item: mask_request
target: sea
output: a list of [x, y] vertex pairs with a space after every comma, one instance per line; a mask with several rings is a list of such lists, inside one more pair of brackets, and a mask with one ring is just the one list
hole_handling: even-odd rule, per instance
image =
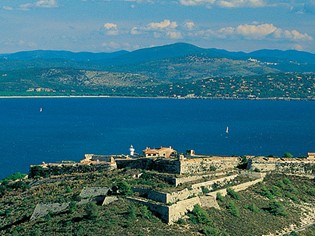
[[308, 152], [315, 152], [315, 102], [309, 101], [243, 100], [172, 99], [127, 98], [12, 98], [8, 99], [0, 99], [0, 179], [16, 172], [28, 173], [30, 164], [50, 163], [65, 160], [80, 161], [86, 153], [101, 154], [128, 154], [130, 145], [134, 146], [138, 154], [147, 147], [171, 146], [181, 154], [192, 148], [198, 154], [221, 155], [268, 155], [281, 156], [286, 152], [292, 153], [295, 157], [306, 156]]

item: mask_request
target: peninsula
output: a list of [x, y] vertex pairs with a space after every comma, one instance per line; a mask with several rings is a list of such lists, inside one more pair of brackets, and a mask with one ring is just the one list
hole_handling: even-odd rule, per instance
[[[147, 235], [155, 235], [155, 226], [160, 234], [179, 235], [197, 235], [201, 233], [205, 235], [288, 235], [300, 231], [301, 235], [313, 235], [315, 219], [315, 189], [313, 185], [315, 174], [315, 153], [310, 153], [305, 157], [294, 158], [287, 153], [282, 157], [229, 156], [215, 156], [196, 154], [194, 150], [188, 150], [184, 153], [179, 153], [171, 147], [145, 148], [140, 155], [131, 145], [129, 155], [106, 155], [86, 154], [80, 162], [64, 161], [57, 163], [43, 163], [39, 165], [31, 165], [28, 178], [17, 178], [13, 181], [9, 179], [2, 181], [0, 204], [2, 211], [0, 215], [0, 232], [4, 234], [25, 234], [30, 232], [48, 235], [62, 235], [70, 228], [75, 235], [98, 234], [107, 229], [110, 235], [129, 233], [133, 235], [146, 232]], [[58, 224], [58, 232], [50, 231]], [[44, 228], [36, 227], [45, 224]], [[112, 222], [103, 224], [106, 220]], [[257, 224], [262, 226], [257, 228]]]

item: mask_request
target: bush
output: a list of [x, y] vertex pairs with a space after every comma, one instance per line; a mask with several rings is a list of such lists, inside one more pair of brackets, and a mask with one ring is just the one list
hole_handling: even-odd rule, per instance
[[252, 203], [252, 204], [245, 206], [245, 208], [255, 213], [257, 213], [261, 210], [254, 204], [256, 203]]
[[185, 220], [181, 218], [179, 220], [178, 218], [177, 224], [181, 225], [185, 224]]
[[271, 191], [272, 195], [279, 197], [282, 197], [282, 193], [281, 188], [280, 188], [277, 186], [272, 186]]
[[206, 210], [205, 210], [199, 205], [195, 205], [193, 209], [192, 214], [190, 218], [191, 222], [195, 224], [210, 224], [211, 222], [210, 216], [209, 215]]
[[75, 201], [71, 201], [69, 205], [69, 213], [74, 213], [76, 211], [77, 207], [77, 205]]
[[218, 192], [216, 196], [216, 199], [221, 202], [224, 202], [224, 198], [221, 193]]
[[273, 199], [274, 197], [274, 195], [265, 187], [267, 186], [263, 186], [261, 189], [261, 191], [259, 193], [260, 195], [268, 198], [269, 199]]
[[228, 205], [227, 208], [228, 210], [233, 216], [238, 217], [240, 216], [240, 213], [238, 208], [232, 200]]
[[149, 210], [147, 206], [141, 206], [140, 211], [142, 217], [146, 219], [150, 219], [152, 218], [152, 214], [150, 210]]
[[284, 178], [283, 181], [284, 184], [287, 185], [292, 185], [292, 183], [290, 179], [286, 178]]
[[287, 211], [286, 213], [284, 206], [281, 203], [274, 200], [269, 203], [269, 207], [268, 211], [272, 214], [276, 216], [285, 216], [287, 215]]
[[209, 236], [218, 236], [220, 235], [220, 231], [218, 229], [208, 225], [204, 225], [206, 226], [203, 226], [201, 231], [204, 235]]
[[0, 182], [5, 181], [13, 181], [25, 178], [27, 175], [25, 174], [19, 173], [21, 172], [18, 172], [14, 173], [10, 175], [1, 181]]
[[209, 193], [211, 191], [209, 189], [203, 186], [200, 188], [202, 189], [202, 193], [205, 194]]
[[285, 152], [283, 155], [284, 158], [293, 158], [293, 155], [289, 152]]
[[94, 202], [91, 202], [87, 204], [85, 208], [86, 216], [87, 219], [94, 220], [99, 216], [99, 214], [97, 206]]
[[117, 186], [119, 190], [120, 193], [124, 195], [129, 196], [133, 194], [132, 188], [131, 188], [130, 184], [125, 181], [122, 181], [118, 183]]
[[241, 199], [240, 198], [239, 194], [236, 192], [231, 188], [227, 188], [227, 194], [231, 196], [233, 198], [237, 200]]

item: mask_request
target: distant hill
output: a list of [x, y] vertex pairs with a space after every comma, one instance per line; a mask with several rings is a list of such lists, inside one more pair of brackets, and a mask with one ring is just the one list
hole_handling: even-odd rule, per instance
[[[260, 50], [249, 53], [241, 52], [230, 52], [225, 50], [212, 48], [208, 49], [204, 49], [187, 43], [177, 43], [173, 44], [136, 50], [131, 52], [125, 51], [119, 51], [111, 53], [72, 52], [66, 51], [41, 50], [20, 52], [9, 54], [0, 54], [0, 70], [11, 69], [10, 66], [14, 61], [15, 69], [24, 68], [35, 67], [43, 68], [50, 67], [70, 67], [86, 69], [107, 69], [116, 70], [115, 66], [137, 65], [149, 62], [156, 62], [167, 59], [179, 58], [180, 60], [184, 57], [195, 56], [208, 59], [213, 58], [247, 61], [249, 59], [259, 62], [265, 66], [285, 72], [289, 71], [292, 72], [315, 72], [315, 54], [300, 51], [290, 50], [286, 51], [276, 50]], [[235, 74], [239, 73], [234, 67]]]
[[220, 49], [204, 49], [187, 43], [178, 43], [169, 45], [141, 49], [130, 52], [126, 51], [121, 51], [110, 53], [101, 53], [40, 50], [0, 55], [0, 95], [114, 95], [129, 96], [206, 97], [237, 98], [292, 98], [315, 99], [315, 89], [313, 85], [315, 80], [315, 54], [299, 51], [261, 50], [249, 53], [241, 52], [231, 52]]

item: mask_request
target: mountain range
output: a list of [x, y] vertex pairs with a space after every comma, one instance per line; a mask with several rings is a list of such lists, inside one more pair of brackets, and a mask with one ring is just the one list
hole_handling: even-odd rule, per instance
[[169, 61], [176, 61], [176, 59], [183, 61], [184, 58], [192, 57], [210, 59], [226, 59], [236, 61], [254, 62], [259, 63], [263, 67], [267, 67], [281, 71], [290, 72], [315, 72], [315, 54], [301, 51], [289, 50], [285, 51], [264, 49], [248, 53], [242, 52], [232, 52], [220, 49], [211, 48], [207, 49], [202, 48], [186, 43], [178, 43], [174, 44], [141, 49], [133, 51], [120, 51], [108, 53], [74, 52], [64, 51], [42, 50], [20, 52], [9, 54], [0, 54], [0, 69], [5, 70], [26, 68], [69, 67], [86, 69], [111, 70], [115, 70], [118, 66], [122, 71], [121, 67], [124, 67], [124, 70], [132, 69], [136, 64], [138, 69], [140, 65], [146, 64], [145, 67], [147, 68], [148, 63], [168, 60]]
[[0, 95], [84, 95], [137, 96], [162, 96], [173, 97], [184, 96], [207, 97], [249, 98], [264, 98], [277, 97], [315, 99], [314, 75], [315, 71], [315, 54], [291, 50], [286, 51], [276, 50], [261, 50], [248, 53], [242, 52], [231, 52], [220, 49], [205, 49], [186, 43], [173, 44], [130, 51], [119, 51], [111, 53], [100, 53], [41, 50], [21, 52], [9, 54], [0, 54]]

